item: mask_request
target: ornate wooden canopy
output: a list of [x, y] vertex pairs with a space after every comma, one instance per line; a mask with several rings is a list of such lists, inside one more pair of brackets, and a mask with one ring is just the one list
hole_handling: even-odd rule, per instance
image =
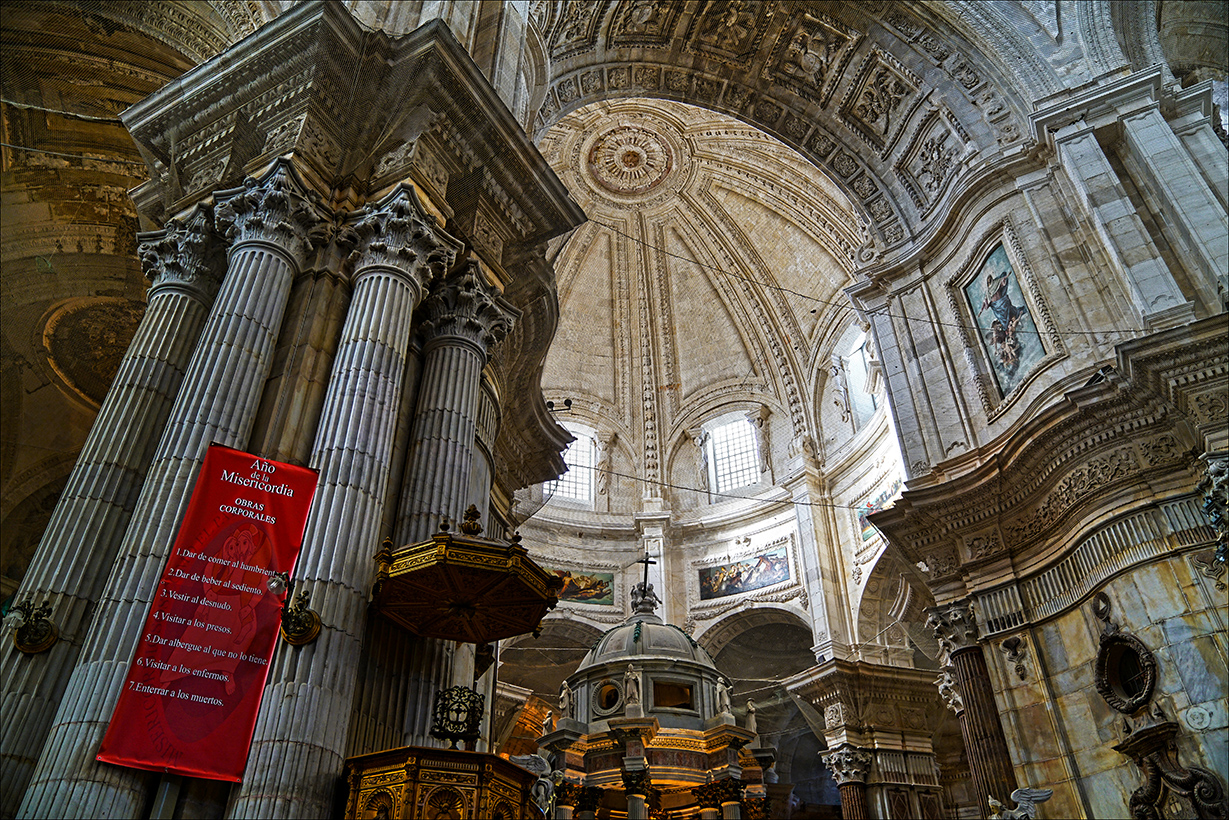
[[562, 580], [533, 562], [515, 534], [509, 541], [482, 538], [477, 509], [471, 505], [459, 533], [452, 533], [446, 521], [429, 541], [393, 549], [388, 541], [377, 557], [378, 571], [373, 604], [389, 619], [420, 636], [476, 643], [480, 644], [535, 631], [544, 615], [557, 604]]

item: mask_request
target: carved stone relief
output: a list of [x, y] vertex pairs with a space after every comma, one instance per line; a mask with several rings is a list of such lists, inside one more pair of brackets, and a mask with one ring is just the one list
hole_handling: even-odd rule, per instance
[[885, 154], [899, 133], [911, 110], [920, 100], [921, 79], [884, 52], [875, 47], [863, 62], [840, 107], [839, 115], [855, 133], [880, 154]]

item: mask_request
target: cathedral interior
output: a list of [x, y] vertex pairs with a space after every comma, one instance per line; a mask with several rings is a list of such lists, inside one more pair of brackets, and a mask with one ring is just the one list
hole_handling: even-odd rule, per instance
[[[3, 8], [2, 273], [0, 277], [0, 591], [5, 605], [0, 817], [233, 818], [255, 817], [858, 818], [1226, 818], [1229, 763], [1227, 505], [1229, 466], [1229, 20], [1217, 0], [42, 0]], [[320, 471], [293, 580], [318, 616], [318, 637], [277, 642], [240, 783], [129, 769], [95, 760], [209, 443]], [[446, 535], [473, 505], [464, 536], [521, 546], [557, 585], [558, 604], [537, 623], [498, 641], [427, 636], [382, 611], [380, 591], [400, 549]], [[486, 709], [468, 754], [545, 762], [548, 803], [495, 803], [496, 785], [461, 786], [462, 757], [431, 734], [432, 698], [452, 685], [474, 689]], [[407, 747], [455, 774], [433, 782], [407, 762]], [[423, 780], [382, 787], [365, 770]], [[489, 763], [510, 784], [521, 771]]]

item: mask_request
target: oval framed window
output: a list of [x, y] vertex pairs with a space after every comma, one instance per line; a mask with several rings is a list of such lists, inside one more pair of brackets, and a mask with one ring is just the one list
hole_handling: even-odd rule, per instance
[[613, 679], [605, 678], [593, 685], [591, 692], [591, 698], [592, 710], [595, 714], [604, 716], [614, 713], [622, 703], [623, 693], [621, 685]]
[[1141, 641], [1128, 634], [1119, 633], [1102, 637], [1101, 646], [1096, 659], [1094, 682], [1099, 692], [1111, 707], [1124, 714], [1133, 714], [1150, 700], [1156, 684], [1156, 661], [1153, 655]]

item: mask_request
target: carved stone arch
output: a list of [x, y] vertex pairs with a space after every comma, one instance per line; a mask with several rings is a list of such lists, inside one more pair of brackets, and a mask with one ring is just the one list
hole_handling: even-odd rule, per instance
[[[1026, 26], [1012, 14], [1018, 4], [991, 4], [976, 0], [954, 0], [950, 3], [918, 5], [914, 11], [943, 23], [956, 32], [976, 51], [978, 60], [995, 67], [996, 89], [1009, 96], [1009, 101], [1019, 114], [1028, 114], [1033, 100], [1061, 91], [1062, 82], [1055, 70], [1045, 59], [1046, 49], [1040, 48]], [[1012, 57], [1010, 64], [1006, 60], [1006, 54]]]
[[916, 646], [928, 655], [932, 639], [927, 638], [925, 608], [935, 605], [934, 598], [916, 571], [909, 567], [889, 546], [879, 557], [870, 571], [856, 610], [856, 641], [864, 651], [870, 648], [903, 649]]
[[[1129, 3], [1112, 3], [1108, 9], [1118, 43], [1134, 70], [1144, 70], [1158, 64], [1162, 66], [1163, 82], [1167, 84], [1174, 81], [1174, 76], [1161, 45], [1157, 26], [1159, 15], [1156, 0], [1135, 0]], [[1220, 11], [1223, 19], [1224, 9]]]
[[1120, 43], [1109, 3], [1093, 2], [1083, 2], [1075, 4], [1077, 27], [1079, 36], [1092, 71], [1098, 76], [1130, 67], [1130, 62]]
[[714, 622], [696, 635], [694, 640], [714, 658], [732, 641], [752, 628], [773, 624], [801, 628], [810, 633], [812, 628], [799, 614], [783, 607], [760, 604], [731, 614]]

